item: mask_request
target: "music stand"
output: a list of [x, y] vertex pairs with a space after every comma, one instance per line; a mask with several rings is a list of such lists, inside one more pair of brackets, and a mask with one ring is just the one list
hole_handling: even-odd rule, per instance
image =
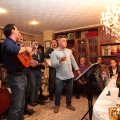
[[93, 64], [81, 74], [74, 80], [76, 81], [84, 77], [87, 82], [88, 91], [87, 92], [88, 106], [88, 110], [82, 118], [81, 120], [83, 120], [85, 118], [86, 120], [85, 116], [89, 113], [89, 120], [92, 120], [93, 104], [92, 106], [92, 82], [94, 74], [98, 68], [100, 63], [95, 63]]

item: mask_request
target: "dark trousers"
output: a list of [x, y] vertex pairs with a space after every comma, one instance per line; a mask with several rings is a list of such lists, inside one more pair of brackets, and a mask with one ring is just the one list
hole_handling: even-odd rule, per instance
[[77, 81], [75, 81], [75, 88], [76, 96], [80, 96], [82, 87], [84, 86], [82, 85]]
[[35, 102], [39, 100], [39, 95], [38, 94], [40, 87], [40, 83], [42, 74], [41, 71], [31, 70], [30, 75], [30, 103], [31, 103]]
[[7, 120], [23, 120], [24, 109], [25, 101], [25, 93], [27, 82], [27, 80], [26, 75], [18, 76], [19, 77], [14, 77], [14, 75], [12, 74], [8, 74], [8, 85], [11, 89], [12, 93], [11, 96], [11, 103], [8, 113]]
[[60, 97], [63, 89], [64, 83], [66, 86], [66, 103], [68, 106], [71, 105], [72, 94], [73, 88], [73, 79], [72, 78], [67, 80], [62, 80], [58, 78], [56, 78], [56, 82], [55, 93], [55, 105], [58, 105], [59, 107], [60, 103]]
[[99, 94], [101, 93], [100, 81], [99, 76], [95, 75], [94, 78], [96, 83], [98, 95]]
[[25, 93], [25, 106], [24, 110], [27, 110], [28, 100], [28, 99], [30, 92], [30, 84], [29, 77], [31, 76], [27, 75], [27, 85]]
[[55, 68], [49, 67], [49, 95], [52, 96], [53, 96], [55, 89], [55, 82], [56, 76], [56, 72]]

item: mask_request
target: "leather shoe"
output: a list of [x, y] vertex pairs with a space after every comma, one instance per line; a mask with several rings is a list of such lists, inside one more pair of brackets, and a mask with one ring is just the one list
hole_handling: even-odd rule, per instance
[[80, 96], [78, 95], [76, 95], [76, 99], [80, 99]]
[[39, 100], [44, 101], [48, 100], [48, 96], [44, 96], [42, 95], [39, 99]]
[[59, 106], [57, 104], [54, 109], [54, 113], [58, 113], [59, 111]]
[[72, 105], [68, 105], [67, 108], [73, 111], [75, 111], [75, 109]]
[[31, 109], [27, 108], [24, 112], [25, 116], [26, 114], [31, 115], [35, 112], [33, 109]]
[[53, 96], [50, 96], [50, 101], [53, 101], [54, 100]]
[[43, 101], [39, 100], [37, 100], [36, 103], [41, 105], [45, 105], [45, 103]]
[[35, 102], [31, 103], [30, 102], [30, 106], [34, 107], [35, 106], [38, 104]]

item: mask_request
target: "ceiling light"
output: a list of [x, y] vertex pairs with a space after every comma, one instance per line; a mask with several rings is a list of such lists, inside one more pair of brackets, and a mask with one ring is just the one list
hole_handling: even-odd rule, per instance
[[103, 30], [105, 30], [106, 34], [110, 34], [111, 36], [115, 36], [116, 37], [120, 36], [120, 1], [115, 1], [111, 7], [108, 6], [107, 8], [107, 12], [102, 12], [102, 19], [101, 17], [100, 21], [103, 27]]
[[4, 13], [8, 11], [2, 8], [0, 8], [0, 13]]
[[32, 21], [31, 23], [30, 21], [30, 24], [35, 25], [40, 24], [36, 21]]

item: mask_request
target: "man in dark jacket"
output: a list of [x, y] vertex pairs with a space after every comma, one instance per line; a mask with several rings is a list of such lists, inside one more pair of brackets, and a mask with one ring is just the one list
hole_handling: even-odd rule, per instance
[[[49, 67], [49, 96], [51, 101], [53, 101], [53, 97], [54, 93], [55, 85], [56, 71], [55, 68], [54, 68], [50, 66]], [[44, 52], [44, 57], [48, 59], [50, 59], [50, 55], [57, 47], [57, 41], [56, 40], [52, 40], [51, 44], [51, 48], [47, 49], [45, 53]]]
[[39, 92], [41, 80], [42, 75], [41, 68], [42, 70], [42, 66], [44, 66], [44, 59], [43, 54], [38, 51], [38, 43], [36, 40], [32, 42], [33, 47], [32, 54], [32, 59], [37, 61], [39, 63], [34, 67], [30, 66], [30, 105], [33, 106], [38, 105], [36, 104], [41, 104], [43, 103], [39, 101]]
[[7, 120], [23, 120], [24, 107], [25, 99], [25, 91], [27, 83], [27, 78], [24, 70], [20, 68], [18, 64], [16, 64], [16, 61], [14, 61], [13, 57], [17, 57], [18, 54], [26, 52], [29, 54], [32, 50], [30, 47], [23, 47], [19, 46], [16, 44], [16, 40], [19, 39], [19, 32], [17, 28], [14, 24], [7, 24], [4, 28], [4, 30], [3, 31], [6, 37], [6, 39], [3, 43], [1, 48], [2, 58], [3, 58], [3, 62], [7, 70], [7, 77], [8, 87], [12, 88], [11, 89], [11, 102], [10, 107], [8, 113]]

